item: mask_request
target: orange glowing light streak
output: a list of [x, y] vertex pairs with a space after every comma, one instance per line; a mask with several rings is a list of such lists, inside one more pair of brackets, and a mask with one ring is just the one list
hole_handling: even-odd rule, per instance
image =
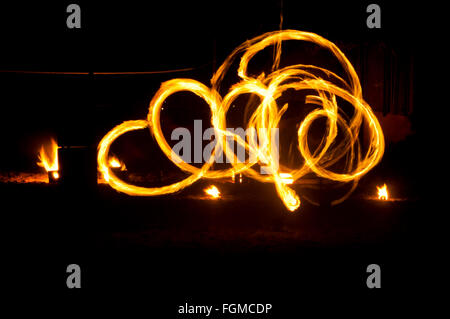
[[206, 194], [207, 194], [213, 198], [215, 199], [220, 198], [221, 194], [217, 187], [215, 185], [211, 185], [210, 187], [204, 190]]
[[[41, 147], [38, 156], [39, 162], [37, 162], [37, 165], [44, 168], [48, 172], [54, 172], [59, 170], [58, 155], [58, 145], [56, 141], [52, 138], [50, 142], [50, 147], [46, 148], [43, 144]], [[59, 178], [59, 173], [58, 176]]]
[[[235, 49], [212, 77], [210, 89], [198, 81], [187, 79], [175, 79], [164, 82], [151, 100], [147, 120], [124, 121], [106, 134], [99, 144], [98, 151], [98, 164], [99, 170], [109, 185], [119, 191], [132, 195], [149, 196], [173, 193], [190, 185], [201, 178], [213, 179], [218, 178], [231, 177], [235, 174], [243, 174], [258, 181], [274, 183], [277, 193], [289, 211], [295, 211], [300, 205], [300, 198], [283, 178], [274, 159], [272, 140], [272, 129], [278, 128], [280, 120], [289, 105], [279, 106], [276, 101], [287, 89], [315, 91], [317, 95], [308, 95], [305, 103], [318, 106], [303, 119], [297, 130], [298, 150], [305, 163], [299, 168], [283, 168], [284, 174], [290, 174], [293, 183], [309, 173], [315, 173], [317, 176], [339, 182], [356, 182], [382, 159], [385, 147], [383, 133], [379, 123], [368, 104], [363, 99], [359, 79], [351, 63], [336, 45], [317, 34], [294, 30], [282, 30], [267, 33], [247, 41]], [[172, 151], [162, 132], [160, 120], [160, 113], [163, 102], [171, 95], [183, 91], [191, 92], [201, 98], [209, 105], [211, 113], [211, 123], [214, 129], [217, 143], [210, 157], [200, 169], [188, 164]], [[110, 146], [120, 135], [139, 129], [149, 129], [164, 154], [182, 170], [191, 174], [185, 179], [168, 186], [149, 188], [129, 184], [119, 179], [110, 169], [108, 162], [108, 154]], [[294, 40], [311, 42], [327, 50], [338, 60], [346, 74], [347, 81], [330, 71], [316, 66], [299, 64], [279, 68], [279, 58], [281, 54], [281, 42], [287, 40]], [[245, 141], [240, 136], [226, 130], [226, 114], [233, 102], [243, 93], [258, 96], [261, 102], [248, 121], [247, 129], [251, 129], [258, 133], [259, 145], [252, 140]], [[255, 78], [249, 75], [247, 71], [248, 64], [255, 55], [268, 46], [274, 46], [276, 51], [272, 72], [267, 75], [263, 73]], [[271, 174], [263, 175], [252, 168], [255, 162], [240, 163], [226, 140], [227, 136], [244, 147], [251, 157], [258, 159], [258, 164], [263, 163]], [[237, 72], [241, 81], [233, 85], [223, 99], [219, 94], [222, 79], [238, 55], [242, 55]], [[309, 147], [309, 134], [312, 124], [320, 118], [326, 119], [326, 128], [318, 147], [312, 152]], [[231, 168], [223, 170], [210, 170], [214, 160], [214, 153], [222, 148], [226, 156], [232, 164]], [[362, 154], [358, 135], [363, 122], [367, 124], [366, 138], [368, 145]], [[352, 116], [348, 117], [338, 105], [337, 97], [351, 104], [354, 109]], [[346, 159], [344, 169], [339, 173], [332, 170], [332, 165], [342, 158]], [[343, 137], [337, 142], [338, 128]], [[317, 73], [326, 75], [323, 79]]]
[[289, 173], [281, 173], [279, 174], [281, 179], [283, 183], [288, 184], [292, 184], [294, 181], [292, 175]]
[[388, 192], [386, 184], [382, 185], [384, 186], [378, 187], [377, 185], [378, 194], [378, 198], [379, 200], [383, 200], [387, 201], [389, 199]]

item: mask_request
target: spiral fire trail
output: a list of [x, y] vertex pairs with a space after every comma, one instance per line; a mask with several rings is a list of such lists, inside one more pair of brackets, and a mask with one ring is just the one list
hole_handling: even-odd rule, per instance
[[[244, 43], [235, 49], [211, 78], [211, 89], [197, 81], [189, 79], [174, 79], [163, 83], [150, 102], [148, 115], [146, 120], [125, 121], [114, 128], [104, 136], [98, 147], [98, 167], [104, 178], [114, 189], [131, 195], [150, 196], [166, 194], [176, 192], [203, 178], [211, 179], [229, 177], [242, 173], [258, 181], [274, 183], [279, 196], [290, 211], [296, 210], [300, 205], [300, 198], [280, 174], [291, 174], [290, 184], [313, 172], [319, 177], [339, 182], [356, 182], [380, 161], [384, 152], [384, 139], [381, 127], [370, 107], [363, 99], [359, 79], [351, 63], [336, 45], [317, 34], [294, 30], [284, 30], [266, 33]], [[209, 105], [211, 113], [211, 123], [215, 133], [216, 145], [209, 158], [202, 167], [198, 168], [187, 163], [172, 151], [162, 132], [160, 120], [160, 113], [163, 102], [171, 95], [182, 91], [191, 92], [201, 98]], [[150, 188], [129, 184], [119, 179], [108, 166], [108, 155], [111, 144], [120, 136], [128, 132], [148, 128], [165, 155], [182, 170], [191, 174], [185, 179], [167, 186]], [[278, 128], [280, 121], [289, 104], [280, 107], [276, 101], [288, 88], [296, 91], [313, 90], [317, 95], [307, 95], [305, 103], [317, 106], [300, 124], [297, 132], [298, 150], [305, 162], [298, 168], [284, 168], [282, 173], [275, 163], [272, 136], [273, 129]], [[275, 61], [271, 73], [267, 75], [263, 73], [256, 78], [249, 75], [247, 70], [249, 62], [259, 52], [269, 46], [275, 46], [277, 58], [281, 55], [281, 42], [287, 40], [299, 40], [313, 43], [331, 52], [341, 65], [346, 73], [347, 81], [327, 69], [311, 65], [298, 64], [279, 68], [279, 60]], [[259, 145], [251, 139], [247, 141], [226, 129], [226, 115], [233, 102], [243, 94], [250, 94], [260, 98], [259, 105], [250, 117], [247, 127], [257, 132]], [[253, 168], [254, 162], [239, 162], [226, 140], [230, 138], [241, 146], [260, 163], [269, 163], [271, 175], [263, 175]], [[242, 55], [238, 67], [239, 82], [233, 85], [222, 100], [219, 92], [223, 78], [238, 55]], [[326, 120], [326, 128], [319, 144], [313, 151], [309, 148], [308, 138], [312, 124], [322, 118]], [[232, 165], [231, 169], [211, 170], [214, 160], [215, 153], [222, 149]], [[354, 109], [352, 116], [348, 118], [339, 106], [337, 98], [348, 102]], [[363, 122], [367, 124], [368, 131], [365, 141], [367, 148], [362, 152], [359, 134]], [[346, 166], [340, 173], [333, 171], [332, 166], [344, 158]], [[338, 131], [344, 138], [337, 139]], [[327, 75], [322, 77], [317, 73]]]

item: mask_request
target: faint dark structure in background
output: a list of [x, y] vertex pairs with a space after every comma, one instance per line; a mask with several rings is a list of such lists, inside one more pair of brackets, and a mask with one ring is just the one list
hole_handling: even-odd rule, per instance
[[60, 170], [60, 180], [59, 182], [63, 187], [77, 189], [78, 192], [83, 191], [91, 191], [96, 187], [97, 183], [96, 152], [95, 148], [84, 146], [62, 146], [58, 151]]
[[372, 42], [354, 43], [338, 43], [338, 46], [347, 54], [360, 78], [364, 98], [376, 113], [384, 132], [387, 143], [395, 143], [403, 140], [408, 136], [413, 134], [412, 128], [411, 117], [414, 112], [414, 58], [412, 53], [403, 49], [390, 46], [387, 42], [377, 41]]

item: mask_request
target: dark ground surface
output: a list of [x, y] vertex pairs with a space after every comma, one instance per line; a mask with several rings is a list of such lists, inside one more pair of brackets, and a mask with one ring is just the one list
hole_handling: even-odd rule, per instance
[[[27, 300], [29, 307], [14, 307], [15, 311], [50, 312], [49, 302], [64, 306], [67, 312], [92, 310], [113, 312], [143, 310], [152, 318], [174, 318], [179, 305], [185, 304], [264, 303], [273, 303], [272, 318], [300, 317], [307, 312], [320, 316], [326, 314], [373, 314], [416, 312], [423, 304], [424, 287], [428, 279], [428, 266], [433, 263], [426, 236], [429, 231], [423, 218], [424, 200], [384, 202], [353, 197], [342, 204], [331, 208], [316, 207], [306, 203], [294, 214], [286, 212], [271, 185], [244, 185], [221, 200], [208, 200], [196, 198], [201, 192], [202, 183], [177, 195], [153, 198], [137, 198], [119, 194], [104, 184], [95, 191], [89, 193], [42, 184], [1, 184], [0, 189], [8, 208], [2, 210], [2, 234], [5, 238], [6, 257], [2, 260], [11, 300]], [[66, 286], [66, 266], [72, 263], [80, 264], [82, 271], [82, 290], [69, 290]], [[366, 267], [373, 263], [380, 264], [382, 271], [382, 289], [369, 290], [366, 286]], [[246, 317], [234, 315], [222, 318]]]

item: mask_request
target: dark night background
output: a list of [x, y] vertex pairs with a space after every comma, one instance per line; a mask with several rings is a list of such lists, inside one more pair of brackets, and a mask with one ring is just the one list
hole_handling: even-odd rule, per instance
[[[432, 49], [440, 35], [441, 8], [432, 2], [420, 7], [410, 2], [398, 3], [374, 1], [382, 7], [382, 29], [366, 28], [367, 1], [349, 2], [285, 1], [195, 1], [97, 2], [80, 1], [82, 28], [69, 30], [65, 25], [67, 1], [3, 4], [0, 8], [0, 120], [0, 173], [40, 170], [35, 166], [37, 150], [44, 139], [55, 135], [60, 145], [85, 145], [94, 150], [101, 137], [115, 125], [125, 120], [145, 118], [149, 101], [162, 82], [177, 77], [196, 79], [208, 85], [213, 72], [233, 49], [247, 39], [279, 28], [281, 10], [283, 14], [283, 28], [315, 32], [336, 43], [353, 63], [362, 83], [364, 97], [378, 114], [386, 135], [387, 147], [384, 159], [367, 177], [374, 183], [388, 180], [397, 186], [398, 195], [415, 199], [401, 204], [389, 203], [369, 208], [356, 200], [333, 209], [308, 206], [314, 214], [305, 213], [304, 219], [286, 217], [271, 185], [264, 185], [257, 191], [273, 195], [273, 201], [261, 201], [255, 194], [244, 200], [220, 205], [189, 200], [181, 196], [133, 200], [108, 189], [97, 192], [68, 187], [62, 189], [32, 185], [1, 184], [5, 254], [2, 260], [10, 299], [19, 303], [15, 311], [56, 313], [60, 317], [91, 305], [100, 312], [141, 309], [148, 318], [174, 318], [178, 304], [274, 303], [273, 318], [300, 317], [307, 310], [320, 317], [324, 313], [338, 314], [352, 312], [362, 317], [375, 312], [383, 314], [393, 307], [398, 314], [417, 310], [436, 269], [433, 249], [428, 245], [430, 229], [437, 221], [421, 217], [423, 213], [433, 213], [434, 208], [426, 199], [433, 196], [423, 148], [434, 149], [435, 138], [429, 139], [434, 132], [429, 109], [438, 104], [428, 97], [435, 89], [431, 80], [438, 69], [439, 58]], [[283, 229], [293, 230], [310, 231], [310, 227], [330, 234], [323, 242], [301, 238], [293, 242], [277, 237]], [[81, 264], [83, 289], [76, 291], [65, 289], [65, 267], [71, 263]], [[378, 262], [382, 268], [382, 290], [375, 291], [365, 288], [365, 266]], [[138, 75], [100, 75], [95, 72], [161, 71], [187, 68], [191, 70], [171, 73]], [[333, 228], [347, 222], [363, 229], [342, 240]], [[373, 221], [387, 227], [367, 233], [364, 229], [380, 206], [385, 211]], [[87, 72], [83, 75], [23, 73], [17, 71]], [[263, 232], [262, 239], [248, 239], [245, 232]], [[158, 234], [154, 239], [128, 237], [150, 236], [147, 226]], [[62, 312], [53, 309], [57, 305], [64, 305]], [[148, 153], [156, 157], [157, 147]], [[212, 211], [216, 213], [217, 219], [207, 215]]]

